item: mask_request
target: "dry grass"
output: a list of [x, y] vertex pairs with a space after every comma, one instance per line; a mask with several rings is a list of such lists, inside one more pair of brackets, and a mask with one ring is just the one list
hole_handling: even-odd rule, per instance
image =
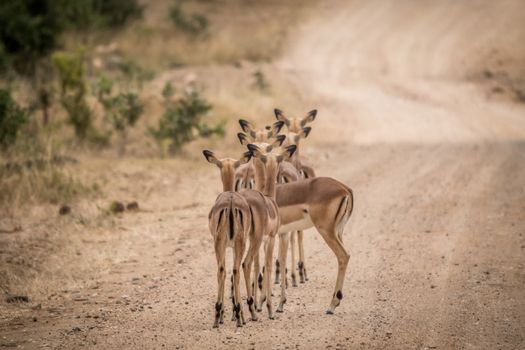
[[308, 7], [314, 1], [244, 1], [240, 0], [220, 1], [183, 1], [182, 10], [188, 14], [202, 14], [209, 20], [209, 26], [205, 33], [198, 36], [191, 35], [175, 26], [169, 18], [169, 11], [174, 2], [168, 1], [147, 2], [143, 18], [116, 35], [112, 40], [124, 56], [135, 58], [141, 64], [157, 71], [182, 65], [227, 64], [245, 60], [258, 62], [269, 61], [278, 56], [287, 35], [302, 19]]
[[43, 153], [19, 153], [14, 156], [9, 157], [9, 160], [2, 162], [0, 170], [0, 207], [7, 211], [11, 209], [22, 207], [32, 204], [48, 203], [55, 204], [69, 201], [77, 195], [89, 192], [88, 188], [75, 179], [71, 172], [64, 163], [68, 161], [67, 158], [63, 158], [55, 154]]

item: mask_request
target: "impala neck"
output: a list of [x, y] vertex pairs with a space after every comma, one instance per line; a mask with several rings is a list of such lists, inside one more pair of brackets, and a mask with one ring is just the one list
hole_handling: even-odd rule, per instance
[[252, 158], [252, 161], [255, 169], [254, 176], [255, 186], [255, 190], [259, 191], [264, 193], [265, 185], [265, 167], [261, 160], [260, 160], [256, 158]]
[[299, 169], [300, 165], [299, 155], [300, 151], [299, 145], [297, 143], [296, 145], [297, 147], [294, 153], [290, 159], [291, 160], [289, 160], [296, 169]]
[[278, 163], [274, 160], [267, 159], [269, 160], [264, 168], [266, 180], [264, 189], [263, 194], [269, 197], [276, 198], [276, 189], [278, 169]]
[[223, 192], [232, 191], [234, 191], [235, 175], [235, 170], [229, 167], [225, 167], [221, 169], [221, 178], [223, 186]]

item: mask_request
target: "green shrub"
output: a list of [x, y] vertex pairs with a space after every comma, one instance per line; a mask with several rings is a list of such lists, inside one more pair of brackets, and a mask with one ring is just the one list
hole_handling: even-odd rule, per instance
[[60, 101], [67, 113], [68, 117], [68, 123], [74, 127], [75, 135], [81, 140], [85, 139], [92, 125], [92, 111], [88, 104], [86, 99], [87, 95], [87, 87], [85, 79], [84, 58], [83, 49], [72, 53], [68, 52], [56, 52], [53, 56], [53, 63], [59, 74], [60, 94]]
[[142, 17], [143, 11], [143, 7], [138, 2], [138, 0], [92, 0], [93, 7], [98, 14], [102, 17], [102, 23], [111, 27], [117, 27], [125, 25], [129, 20]]
[[13, 144], [14, 144], [21, 129], [27, 123], [29, 116], [26, 110], [20, 107], [12, 97], [9, 90], [0, 89], [0, 148], [5, 149]]
[[9, 57], [14, 68], [19, 72], [25, 74], [32, 74], [38, 61], [43, 57], [49, 54], [57, 46], [60, 34], [63, 30], [65, 24], [61, 15], [61, 1], [51, 0], [17, 0], [15, 1], [4, 1], [0, 2], [0, 41], [3, 45], [4, 56]]
[[214, 127], [210, 126], [201, 119], [211, 110], [212, 106], [205, 100], [200, 95], [196, 90], [186, 91], [178, 100], [174, 101], [170, 100], [171, 89], [167, 84], [162, 91], [166, 99], [165, 110], [158, 124], [158, 129], [150, 128], [148, 130], [149, 135], [155, 139], [161, 147], [162, 152], [166, 144], [170, 153], [175, 153], [179, 151], [184, 144], [189, 142], [198, 137], [208, 137], [215, 134], [222, 136], [224, 135], [224, 122]]
[[8, 70], [10, 64], [9, 63], [9, 59], [8, 55], [5, 50], [4, 46], [2, 42], [0, 42], [0, 75], [4, 75]]
[[258, 89], [259, 91], [264, 92], [268, 91], [269, 87], [269, 84], [263, 72], [259, 70], [258, 70], [253, 73], [254, 80], [254, 87]]
[[88, 31], [93, 28], [118, 27], [125, 25], [129, 20], [141, 17], [143, 9], [137, 0], [14, 0], [0, 2], [0, 44], [0, 67], [8, 62], [21, 74], [33, 75], [36, 67], [40, 60], [46, 57], [59, 46], [60, 36], [65, 30], [72, 29]]
[[142, 89], [144, 83], [153, 79], [154, 78], [154, 74], [151, 70], [145, 69], [132, 60], [127, 59], [117, 63], [117, 67], [122, 74], [127, 86], [133, 86], [139, 89]]
[[162, 92], [162, 94], [166, 101], [170, 101], [169, 100], [175, 93], [175, 89], [171, 83], [172, 82], [167, 82], [164, 86]]
[[194, 36], [196, 36], [205, 33], [208, 27], [208, 20], [205, 16], [198, 14], [193, 14], [189, 15], [184, 12], [181, 7], [180, 3], [176, 2], [170, 9], [169, 15], [171, 20], [177, 28]]
[[98, 92], [97, 97], [104, 109], [106, 120], [110, 123], [112, 127], [119, 135], [120, 139], [119, 150], [119, 154], [123, 154], [125, 152], [126, 138], [128, 128], [134, 126], [137, 121], [144, 112], [144, 106], [137, 93], [130, 91], [126, 91], [120, 92], [115, 95], [112, 94], [113, 86], [114, 85], [113, 81], [103, 74], [99, 80], [97, 88]]

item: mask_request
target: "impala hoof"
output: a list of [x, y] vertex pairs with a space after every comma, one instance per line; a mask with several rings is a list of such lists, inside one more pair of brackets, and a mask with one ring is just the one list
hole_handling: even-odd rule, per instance
[[326, 312], [327, 315], [333, 315], [334, 314], [333, 310], [329, 309], [327, 309]]

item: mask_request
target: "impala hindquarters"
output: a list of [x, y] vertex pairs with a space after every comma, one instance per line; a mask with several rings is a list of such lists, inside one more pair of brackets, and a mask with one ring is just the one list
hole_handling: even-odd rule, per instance
[[251, 227], [252, 217], [250, 209], [245, 199], [237, 193], [228, 191], [220, 194], [217, 199], [209, 214], [209, 228], [214, 240], [214, 246], [217, 262], [217, 268], [218, 294], [215, 309], [215, 318], [214, 327], [218, 327], [219, 323], [223, 323], [224, 309], [224, 294], [226, 273], [225, 267], [226, 248], [232, 248], [233, 252], [233, 291], [232, 300], [235, 317], [237, 322], [237, 326], [242, 326], [245, 322], [244, 316], [241, 303], [240, 290], [240, 268], [245, 249], [247, 239], [249, 235]]

